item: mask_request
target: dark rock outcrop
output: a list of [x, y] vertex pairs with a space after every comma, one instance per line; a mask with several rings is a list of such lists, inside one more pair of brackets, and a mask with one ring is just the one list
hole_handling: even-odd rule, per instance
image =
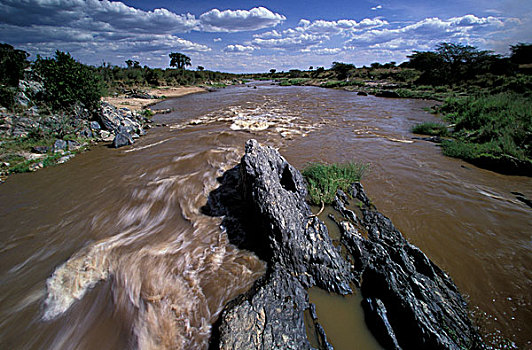
[[397, 92], [388, 90], [380, 90], [382, 91], [378, 91], [375, 95], [377, 97], [395, 98], [399, 98], [401, 97]]
[[466, 303], [449, 277], [435, 265], [416, 247], [408, 243], [390, 221], [375, 209], [360, 184], [354, 184], [349, 196], [339, 190], [334, 205], [340, 219], [332, 216], [340, 227], [342, 234], [341, 242], [350, 256], [349, 264], [332, 243], [325, 225], [312, 214], [305, 200], [307, 193], [302, 175], [294, 168], [273, 148], [260, 146], [256, 140], [249, 140], [240, 164], [224, 173], [220, 180], [221, 186], [210, 193], [207, 205], [202, 209], [204, 213], [213, 216], [223, 216], [222, 224], [231, 242], [241, 248], [253, 251], [268, 264], [265, 275], [255, 282], [252, 288], [229, 303], [214, 326], [210, 349], [328, 349], [332, 348], [316, 318], [313, 305], [309, 303], [306, 289], [315, 285], [328, 291], [343, 294], [350, 293], [352, 284], [361, 288], [367, 324], [386, 349], [443, 349], [480, 348], [480, 337], [468, 317]]
[[[358, 183], [352, 186], [352, 197], [359, 202], [361, 215], [357, 215], [357, 220], [352, 220], [350, 216], [345, 215], [346, 220], [340, 226], [342, 233], [342, 242], [354, 259], [354, 268], [355, 282], [360, 286], [364, 300], [363, 305], [368, 325], [382, 345], [389, 349], [469, 349], [482, 348], [480, 336], [470, 320], [466, 303], [449, 276], [437, 266], [422, 252], [416, 247], [410, 244], [393, 225], [391, 221], [373, 207], [364, 192], [362, 185]], [[346, 201], [337, 197], [336, 202]]]
[[113, 140], [113, 148], [117, 148], [133, 144], [135, 142], [134, 141], [131, 135], [125, 130], [120, 130], [116, 135], [114, 139]]
[[[202, 209], [209, 215], [224, 215], [223, 224], [231, 241], [240, 247], [252, 250], [269, 263], [266, 274], [255, 283], [251, 290], [232, 301], [224, 310], [214, 333], [211, 345], [212, 349], [311, 349], [305, 329], [304, 312], [310, 308], [306, 288], [316, 285], [331, 292], [346, 294], [352, 292], [349, 283], [352, 277], [346, 261], [342, 258], [329, 237], [326, 226], [313, 215], [305, 199], [307, 192], [302, 175], [294, 168], [273, 148], [260, 146], [256, 140], [246, 142], [246, 152], [239, 166], [228, 171], [221, 179], [222, 185], [210, 194], [207, 206]], [[329, 347], [323, 336], [317, 335], [325, 349]]]

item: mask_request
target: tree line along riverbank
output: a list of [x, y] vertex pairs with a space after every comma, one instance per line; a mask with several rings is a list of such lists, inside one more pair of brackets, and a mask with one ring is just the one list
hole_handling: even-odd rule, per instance
[[[190, 62], [187, 56], [176, 53], [169, 54], [176, 69], [150, 68], [132, 60], [125, 61], [126, 67], [115, 66], [105, 63], [98, 67], [88, 66], [76, 61], [70, 54], [58, 51], [50, 58], [37, 57], [34, 61], [28, 61], [28, 54], [7, 44], [0, 44], [0, 176], [4, 178], [11, 173], [29, 171], [65, 160], [65, 151], [54, 146], [57, 139], [67, 143], [66, 152], [77, 152], [98, 141], [112, 142], [119, 133], [120, 126], [129, 128], [119, 144], [129, 144], [149, 126], [153, 112], [144, 107], [161, 99], [181, 95], [183, 86], [210, 89], [244, 82], [248, 79], [275, 80], [280, 86], [299, 85], [343, 89], [363, 95], [372, 94], [383, 97], [432, 99], [443, 103], [432, 110], [442, 116], [442, 123], [436, 126], [426, 125], [413, 126], [413, 132], [434, 136], [431, 140], [440, 142], [445, 155], [461, 158], [474, 164], [505, 173], [531, 176], [532, 112], [532, 45], [520, 43], [511, 47], [511, 56], [505, 57], [460, 44], [441, 43], [434, 51], [420, 52], [415, 50], [407, 61], [399, 65], [394, 62], [383, 64], [375, 62], [368, 67], [356, 67], [350, 63], [334, 62], [330, 69], [309, 67], [307, 71], [293, 69], [287, 72], [278, 72], [272, 68], [268, 74], [233, 74], [209, 71], [200, 66], [195, 70], [184, 69]], [[115, 127], [106, 127], [102, 119], [102, 98], [119, 108], [114, 115]], [[139, 124], [135, 131], [132, 124]]]
[[411, 126], [414, 133], [434, 136], [426, 139], [440, 143], [445, 155], [463, 159], [476, 165], [506, 174], [532, 176], [532, 45], [520, 43], [510, 47], [511, 54], [506, 57], [465, 45], [442, 43], [433, 51], [420, 52], [415, 50], [408, 61], [398, 65], [394, 62], [383, 64], [376, 62], [367, 67], [356, 67], [351, 63], [333, 62], [331, 69], [309, 67], [308, 71], [293, 70], [278, 73], [274, 68], [267, 74], [252, 76], [258, 79], [274, 79], [280, 86], [316, 86], [324, 88], [335, 88], [356, 92], [360, 95], [370, 94], [381, 97], [430, 99], [443, 102], [431, 110], [442, 118], [442, 122], [435, 125], [431, 123]]

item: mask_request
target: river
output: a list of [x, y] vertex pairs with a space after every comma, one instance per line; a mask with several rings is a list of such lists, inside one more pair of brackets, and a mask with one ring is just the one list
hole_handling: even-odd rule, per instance
[[[12, 176], [0, 189], [0, 347], [7, 349], [40, 349], [207, 348], [211, 325], [227, 302], [250, 287], [266, 268], [254, 254], [232, 247], [220, 227], [221, 219], [203, 215], [200, 210], [209, 192], [218, 186], [216, 178], [239, 161], [246, 139], [253, 138], [278, 148], [291, 164], [301, 169], [311, 161], [342, 162], [356, 160], [372, 164], [362, 182], [376, 207], [393, 221], [399, 230], [451, 276], [469, 302], [477, 322], [495, 345], [509, 339], [521, 348], [532, 348], [532, 210], [511, 192], [532, 197], [532, 179], [524, 177], [500, 175], [442, 155], [437, 144], [412, 139], [410, 127], [417, 123], [439, 119], [424, 110], [435, 102], [358, 96], [351, 92], [310, 87], [278, 87], [264, 83], [223, 89], [161, 102], [155, 108], [172, 108], [174, 112], [154, 117], [169, 126], [151, 130], [133, 145], [116, 150], [100, 145], [64, 164], [32, 173]], [[319, 318], [327, 318], [329, 297], [313, 290]], [[336, 349], [344, 349], [344, 334], [331, 337]], [[336, 328], [333, 318], [325, 329]], [[347, 298], [351, 304], [360, 299]]]

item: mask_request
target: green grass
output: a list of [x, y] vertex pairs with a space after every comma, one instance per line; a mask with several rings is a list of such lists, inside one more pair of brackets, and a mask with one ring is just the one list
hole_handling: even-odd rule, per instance
[[320, 87], [329, 88], [333, 88], [351, 86], [364, 86], [366, 82], [358, 80], [345, 81], [333, 80], [329, 80], [320, 84]]
[[448, 136], [449, 132], [447, 128], [444, 124], [431, 122], [426, 122], [424, 123], [418, 124], [413, 127], [412, 130], [413, 133], [426, 135], [437, 136]]
[[475, 154], [476, 150], [482, 148], [482, 153], [486, 153], [496, 157], [502, 155], [513, 157], [520, 160], [530, 160], [532, 156], [532, 100], [519, 94], [511, 93], [464, 98], [460, 99], [455, 98], [449, 99], [441, 106], [440, 111], [450, 123], [455, 124], [453, 136], [463, 144], [473, 147], [471, 154]]
[[307, 166], [302, 172], [308, 184], [308, 191], [311, 203], [317, 205], [322, 203], [330, 205], [334, 199], [338, 188], [347, 193], [352, 183], [360, 181], [369, 164], [351, 162], [340, 164], [330, 164], [312, 163]]
[[299, 86], [303, 84], [309, 80], [308, 78], [293, 78], [291, 79], [282, 79], [279, 84], [281, 86], [291, 86], [296, 85], [294, 86]]

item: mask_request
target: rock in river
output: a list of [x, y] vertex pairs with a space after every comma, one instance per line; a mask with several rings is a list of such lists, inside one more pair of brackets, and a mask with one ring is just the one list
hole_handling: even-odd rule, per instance
[[[221, 186], [210, 193], [207, 205], [201, 209], [207, 215], [223, 217], [222, 226], [233, 244], [253, 251], [268, 264], [265, 275], [258, 279], [250, 290], [231, 301], [224, 309], [213, 329], [210, 345], [210, 349], [312, 349], [311, 342], [307, 337], [312, 337], [314, 346], [324, 350], [332, 348], [316, 318], [312, 317], [312, 325], [305, 325], [305, 312], [313, 313], [306, 289], [315, 286], [339, 294], [352, 293], [351, 285], [361, 286], [368, 325], [386, 349], [442, 349], [479, 348], [480, 337], [469, 319], [465, 302], [449, 277], [435, 265], [417, 248], [409, 244], [387, 219], [372, 206], [360, 184], [353, 184], [352, 199], [339, 191], [335, 207], [342, 219], [336, 220], [342, 230], [342, 244], [350, 254], [343, 254], [332, 243], [325, 224], [313, 215], [306, 201], [307, 192], [304, 180], [300, 172], [289, 164], [275, 149], [259, 145], [256, 140], [249, 140], [240, 164], [224, 173], [220, 180]], [[351, 210], [349, 201], [358, 202], [360, 215]], [[307, 334], [306, 328], [313, 330], [314, 334]], [[367, 238], [361, 234], [362, 229]]]

